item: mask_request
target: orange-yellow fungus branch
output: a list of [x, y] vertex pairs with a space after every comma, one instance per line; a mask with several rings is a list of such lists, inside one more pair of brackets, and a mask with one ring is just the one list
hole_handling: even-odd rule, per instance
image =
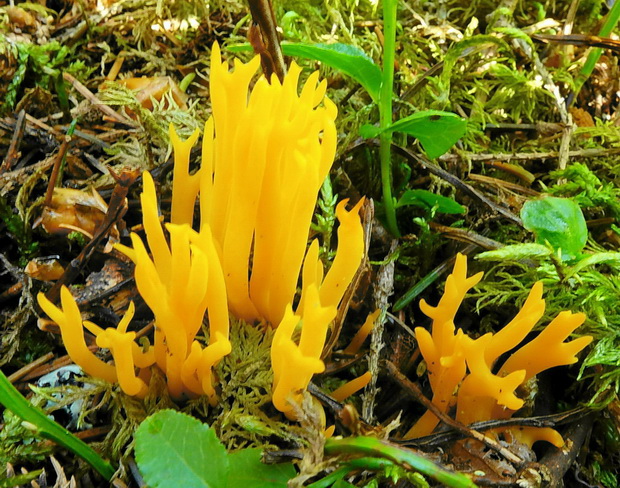
[[[456, 420], [465, 424], [487, 420], [508, 418], [525, 403], [516, 394], [517, 388], [541, 371], [552, 367], [571, 364], [577, 361], [576, 355], [591, 342], [592, 337], [584, 336], [567, 343], [563, 342], [586, 319], [582, 313], [561, 312], [535, 339], [519, 348], [497, 369], [496, 364], [500, 356], [518, 346], [544, 314], [545, 303], [542, 297], [542, 283], [535, 284], [522, 308], [512, 321], [495, 334], [487, 334], [475, 340], [468, 337], [459, 328], [455, 334], [454, 317], [467, 291], [481, 279], [481, 273], [467, 279], [467, 264], [465, 256], [458, 254], [453, 272], [447, 279], [444, 294], [437, 307], [430, 307], [422, 299], [420, 306], [423, 312], [433, 319], [432, 333], [417, 327], [415, 331], [420, 350], [425, 360], [433, 393], [433, 402], [443, 413], [456, 403]], [[522, 430], [506, 428], [503, 432], [531, 446], [536, 440], [545, 440], [559, 446], [563, 443], [561, 436], [552, 429], [527, 428]], [[430, 434], [438, 423], [438, 419], [428, 410], [407, 434], [406, 438], [417, 437]]]

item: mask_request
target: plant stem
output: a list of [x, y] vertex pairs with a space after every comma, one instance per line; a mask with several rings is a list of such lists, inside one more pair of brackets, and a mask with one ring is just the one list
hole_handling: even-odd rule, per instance
[[[575, 100], [583, 85], [591, 75], [603, 51], [603, 48], [592, 48], [585, 63], [575, 81], [575, 90], [573, 100]], [[608, 13], [604, 23], [598, 34], [599, 37], [604, 37], [609, 36], [617, 24], [620, 17], [620, 2], [614, 2], [613, 5]]]
[[443, 485], [453, 488], [476, 488], [476, 484], [465, 475], [457, 472], [450, 471], [426, 458], [417, 452], [369, 437], [361, 437], [334, 438], [326, 439], [325, 450], [326, 455], [351, 454], [363, 456], [382, 457], [402, 466], [419, 472], [434, 479]]
[[[398, 0], [384, 0], [383, 5], [384, 40], [383, 59], [383, 71], [381, 91], [379, 100], [380, 128], [385, 129], [392, 124], [392, 102], [394, 71], [396, 24]], [[396, 219], [396, 215], [392, 193], [391, 154], [392, 132], [388, 130], [380, 133], [380, 154], [383, 201], [386, 217], [387, 229], [396, 237], [400, 236]]]

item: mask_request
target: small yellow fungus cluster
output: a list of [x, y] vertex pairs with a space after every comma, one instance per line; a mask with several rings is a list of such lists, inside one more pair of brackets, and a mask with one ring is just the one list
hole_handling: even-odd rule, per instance
[[[312, 73], [298, 95], [297, 89], [301, 70], [294, 62], [282, 83], [274, 76], [270, 83], [261, 76], [250, 90], [250, 84], [259, 66], [258, 56], [246, 64], [236, 61], [232, 72], [221, 59], [218, 44], [213, 45], [210, 81], [212, 116], [205, 124], [202, 146], [202, 165], [193, 175], [189, 170], [190, 152], [199, 135], [198, 130], [186, 140], [181, 140], [171, 126], [170, 135], [174, 150], [172, 202], [170, 223], [165, 224], [168, 239], [160, 222], [154, 183], [149, 173], [143, 174], [142, 211], [148, 249], [138, 235], [131, 234], [132, 247], [117, 245], [117, 249], [134, 261], [137, 288], [155, 316], [154, 344], [143, 350], [134, 342], [135, 334], [126, 330], [134, 310], [132, 305], [118, 327], [104, 330], [81, 319], [78, 308], [67, 289], [62, 290], [62, 310], [39, 294], [40, 306], [60, 325], [68, 353], [88, 374], [120, 383], [124, 392], [141, 397], [146, 393], [149, 368], [154, 364], [165, 373], [170, 393], [176, 398], [189, 395], [207, 395], [212, 404], [216, 402], [213, 368], [232, 348], [229, 338], [229, 312], [248, 323], [261, 322], [278, 328], [272, 344], [273, 404], [291, 417], [292, 401], [297, 401], [313, 375], [324, 370], [321, 354], [330, 326], [342, 298], [364, 255], [363, 231], [359, 215], [361, 201], [348, 212], [345, 201], [337, 205], [338, 247], [331, 269], [324, 274], [316, 239], [306, 252], [309, 230], [319, 190], [332, 165], [336, 149], [335, 106], [325, 95], [326, 81], [318, 82], [318, 72]], [[99, 346], [111, 350], [115, 366], [100, 360], [86, 347], [82, 325], [95, 335]], [[196, 339], [206, 312], [209, 320], [209, 340], [206, 346]], [[193, 230], [194, 208], [199, 196], [199, 230]], [[301, 274], [301, 295], [294, 312], [292, 308]], [[293, 340], [299, 330], [299, 343]]]
[[[455, 330], [454, 317], [467, 292], [481, 280], [483, 272], [467, 278], [467, 258], [459, 253], [452, 274], [447, 277], [444, 294], [436, 307], [429, 306], [423, 299], [419, 306], [425, 314], [433, 320], [431, 332], [419, 327], [414, 330], [420, 350], [425, 360], [433, 395], [432, 402], [444, 413], [456, 405], [456, 420], [466, 425], [480, 421], [509, 418], [525, 404], [516, 394], [515, 390], [542, 371], [556, 366], [572, 364], [577, 361], [576, 355], [591, 342], [592, 337], [584, 336], [569, 342], [564, 342], [585, 320], [585, 314], [563, 311], [550, 322], [537, 337], [517, 350], [497, 369], [496, 364], [501, 355], [512, 350], [522, 342], [542, 316], [545, 309], [545, 303], [542, 297], [542, 283], [538, 282], [533, 287], [522, 308], [509, 324], [494, 334], [488, 333], [475, 340], [466, 335], [461, 329]], [[505, 433], [530, 446], [538, 440], [546, 440], [560, 447], [563, 443], [562, 437], [554, 429], [528, 427], [521, 429], [508, 429]], [[427, 411], [409, 431], [405, 437], [413, 438], [431, 434], [440, 421], [432, 412]]]

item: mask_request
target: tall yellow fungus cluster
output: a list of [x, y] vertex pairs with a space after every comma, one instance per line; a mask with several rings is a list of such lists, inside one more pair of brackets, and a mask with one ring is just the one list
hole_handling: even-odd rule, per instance
[[[524, 406], [524, 401], [516, 395], [517, 388], [542, 371], [556, 366], [572, 364], [577, 361], [576, 355], [592, 341], [592, 337], [584, 336], [569, 342], [563, 342], [586, 320], [583, 313], [560, 312], [542, 331], [536, 338], [519, 348], [498, 368], [496, 363], [501, 356], [521, 344], [544, 313], [545, 303], [542, 297], [542, 283], [538, 282], [533, 287], [522, 308], [509, 324], [495, 334], [489, 333], [473, 340], [460, 329], [456, 330], [454, 319], [467, 291], [480, 282], [483, 272], [467, 278], [467, 258], [459, 253], [452, 274], [447, 277], [444, 294], [435, 308], [422, 300], [419, 305], [423, 312], [433, 320], [431, 332], [419, 327], [414, 330], [419, 347], [426, 363], [430, 385], [433, 392], [432, 402], [445, 414], [456, 405], [456, 420], [466, 425], [480, 421], [510, 418], [514, 412]], [[506, 429], [503, 433], [531, 446], [537, 440], [546, 440], [560, 447], [563, 443], [561, 435], [551, 428], [526, 427], [518, 429]], [[440, 421], [432, 412], [427, 411], [409, 431], [405, 437], [414, 438], [431, 434]]]
[[[318, 192], [331, 167], [336, 151], [335, 105], [325, 96], [326, 81], [318, 82], [318, 72], [311, 74], [298, 95], [300, 69], [294, 62], [282, 83], [274, 76], [270, 82], [260, 76], [251, 90], [250, 85], [259, 65], [258, 57], [245, 64], [236, 59], [233, 72], [221, 58], [218, 44], [213, 45], [210, 80], [212, 116], [204, 126], [201, 169], [190, 175], [190, 152], [199, 135], [198, 130], [185, 142], [170, 128], [174, 157], [171, 221], [165, 225], [166, 233], [160, 223], [154, 183], [149, 173], [144, 172], [141, 203], [148, 250], [139, 235], [131, 234], [132, 247], [116, 246], [135, 263], [136, 286], [155, 317], [154, 343], [143, 351], [135, 342], [135, 332], [127, 332], [133, 304], [117, 328], [102, 329], [81, 319], [79, 310], [67, 288], [62, 289], [60, 309], [39, 294], [39, 305], [59, 324], [69, 356], [89, 374], [113, 382], [117, 381], [128, 395], [145, 396], [149, 370], [155, 364], [165, 373], [172, 396], [207, 395], [212, 404], [217, 401], [212, 368], [234, 347], [229, 340], [229, 312], [248, 323], [262, 322], [278, 328], [272, 345], [273, 403], [280, 410], [291, 416], [291, 401], [297, 401], [313, 375], [324, 370], [321, 354], [335, 312], [364, 255], [364, 243], [359, 211], [362, 201], [347, 212], [345, 200], [337, 206], [338, 246], [334, 262], [325, 275], [315, 239], [307, 250], [308, 235]], [[107, 363], [97, 358], [86, 346], [82, 326], [94, 334], [100, 347], [110, 349], [115, 363]], [[206, 346], [196, 339], [206, 312], [209, 320], [209, 340]], [[199, 230], [193, 228], [195, 203], [199, 196]], [[296, 309], [292, 308], [301, 274], [301, 295]], [[295, 329], [301, 329], [299, 343], [293, 340]]]

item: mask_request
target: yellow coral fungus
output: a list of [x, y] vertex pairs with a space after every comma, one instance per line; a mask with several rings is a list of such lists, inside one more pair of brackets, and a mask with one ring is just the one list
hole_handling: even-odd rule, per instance
[[68, 289], [63, 286], [60, 293], [61, 301], [61, 308], [56, 307], [40, 292], [37, 297], [38, 302], [41, 307], [53, 321], [57, 323], [60, 328], [63, 341], [69, 355], [76, 364], [80, 365], [85, 372], [90, 375], [101, 378], [109, 382], [117, 382], [116, 370], [113, 366], [104, 362], [95, 356], [87, 347], [84, 336], [83, 323], [78, 306]]
[[363, 388], [369, 383], [372, 378], [372, 374], [370, 372], [366, 372], [360, 376], [351, 380], [338, 388], [331, 393], [331, 396], [336, 400], [340, 402], [344, 401], [347, 398]]
[[[465, 424], [486, 420], [508, 418], [525, 403], [516, 394], [517, 388], [541, 371], [552, 367], [571, 364], [577, 361], [576, 354], [591, 342], [592, 337], [584, 336], [567, 343], [563, 342], [586, 318], [580, 313], [562, 312], [534, 339], [516, 351], [499, 368], [495, 365], [501, 355], [513, 349], [521, 343], [544, 314], [545, 304], [542, 295], [542, 283], [535, 284], [521, 310], [509, 324], [495, 334], [487, 334], [475, 340], [468, 337], [459, 329], [455, 334], [454, 316], [463, 299], [466, 292], [480, 280], [481, 273], [467, 279], [466, 257], [458, 254], [453, 272], [447, 279], [445, 292], [437, 307], [430, 307], [423, 300], [420, 305], [424, 313], [433, 319], [432, 331], [430, 335], [424, 328], [416, 328], [415, 333], [429, 372], [429, 379], [433, 393], [433, 403], [443, 412], [448, 412], [448, 408], [456, 404], [456, 419]], [[503, 432], [529, 445], [538, 440], [545, 440], [556, 445], [562, 445], [561, 436], [552, 429], [514, 428]], [[439, 421], [429, 410], [412, 428], [405, 437], [417, 437], [430, 434]], [[493, 373], [494, 368], [499, 370], [497, 375]]]
[[365, 322], [355, 335], [351, 341], [351, 342], [343, 351], [344, 354], [355, 355], [359, 350], [366, 339], [369, 336], [375, 325], [375, 323], [380, 314], [381, 310], [377, 308], [373, 313], [369, 314]]
[[[190, 174], [190, 152], [198, 137], [198, 130], [185, 141], [170, 127], [170, 137], [174, 150], [171, 222], [161, 226], [154, 181], [149, 173], [144, 173], [141, 200], [146, 243], [136, 234], [131, 235], [132, 246], [116, 246], [135, 263], [135, 277], [138, 290], [156, 318], [153, 346], [143, 353], [134, 341], [134, 333], [126, 331], [128, 318], [116, 329], [103, 330], [91, 323], [83, 324], [97, 336], [97, 344], [111, 350], [115, 366], [100, 361], [85, 348], [80, 313], [67, 290], [63, 292], [64, 314], [50, 304], [43, 308], [60, 324], [70, 356], [90, 374], [119, 382], [126, 393], [142, 397], [146, 390], [141, 369], [155, 364], [166, 375], [168, 387], [174, 397], [205, 394], [215, 403], [213, 367], [230, 351], [228, 313], [248, 322], [260, 322], [278, 328], [272, 346], [273, 404], [288, 416], [314, 374], [325, 370], [321, 355], [330, 326], [340, 302], [364, 255], [364, 239], [359, 213], [363, 200], [347, 212], [345, 200], [337, 206], [338, 246], [332, 267], [324, 274], [316, 239], [306, 252], [310, 226], [319, 190], [331, 167], [336, 150], [335, 105], [325, 96], [326, 82], [318, 80], [318, 72], [312, 73], [298, 94], [300, 68], [293, 63], [283, 82], [259, 77], [251, 90], [249, 86], [259, 66], [259, 57], [245, 64], [236, 60], [233, 71], [222, 60], [217, 43], [212, 50], [210, 83], [212, 115], [204, 126], [201, 168]], [[196, 339], [206, 312], [209, 318], [209, 344], [204, 348]], [[200, 229], [193, 229], [195, 200], [199, 197]], [[293, 309], [301, 273], [301, 294], [298, 305]]]

